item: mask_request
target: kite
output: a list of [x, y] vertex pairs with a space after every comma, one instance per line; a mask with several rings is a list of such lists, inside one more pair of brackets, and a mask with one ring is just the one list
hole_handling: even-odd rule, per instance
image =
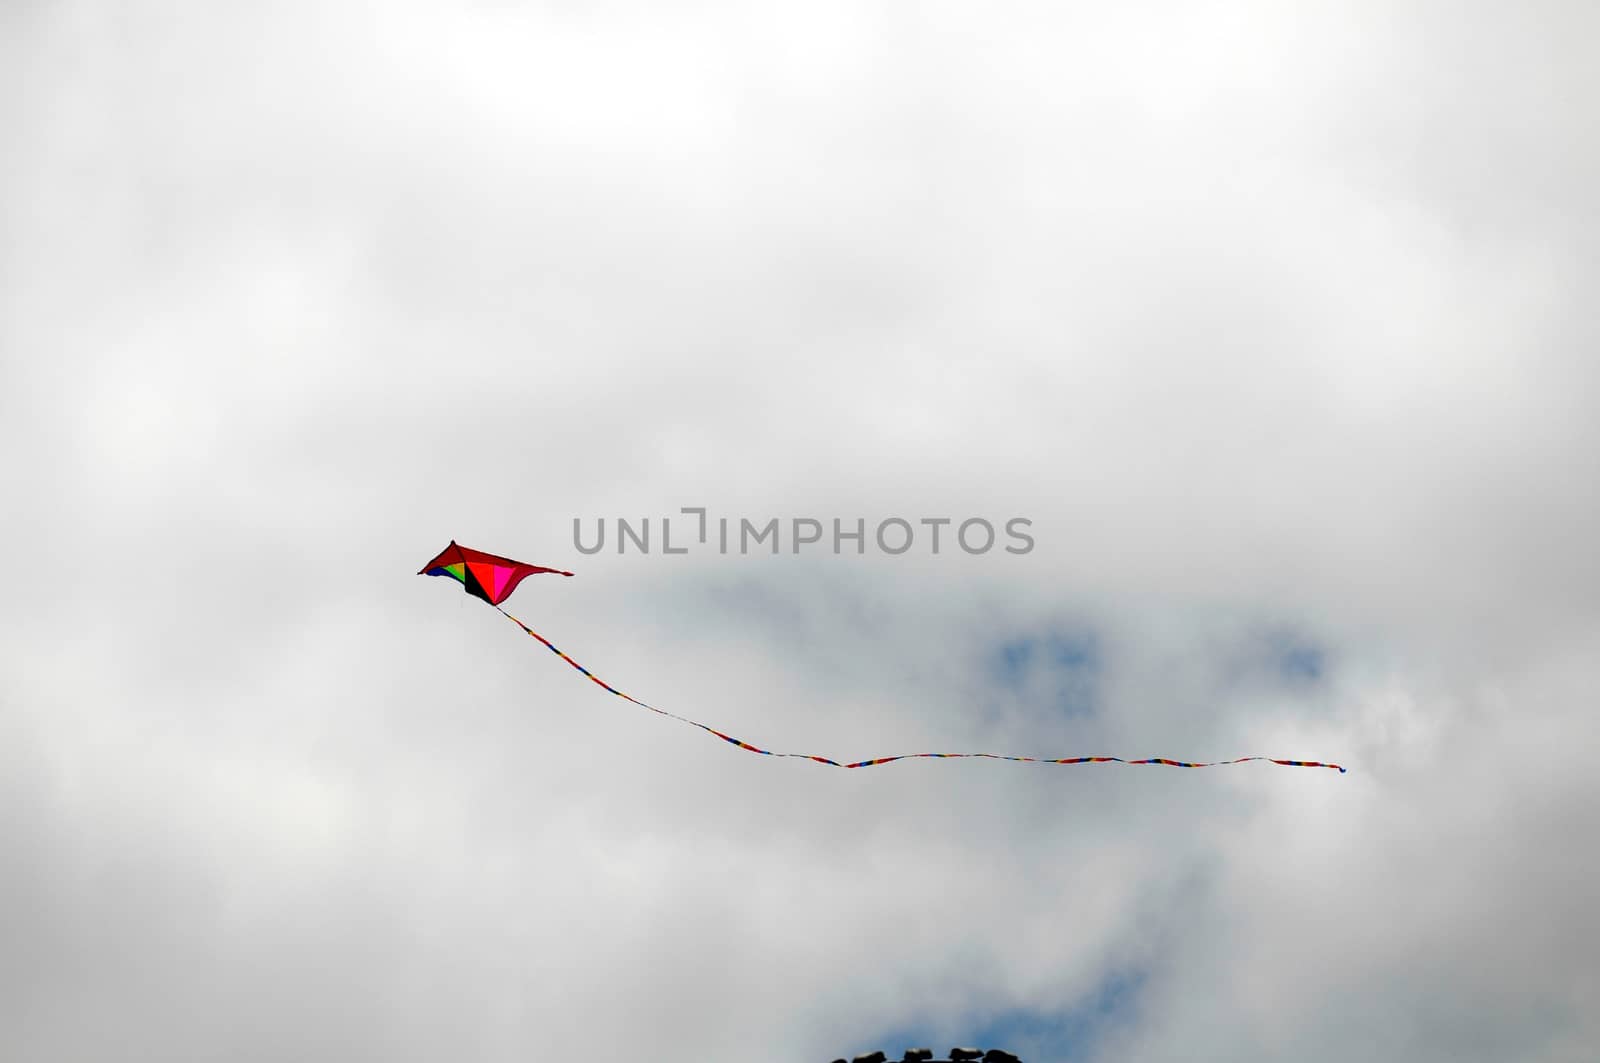
[[462, 547], [452, 540], [448, 547], [419, 571], [419, 575], [452, 577], [462, 583], [467, 593], [477, 597], [496, 607], [511, 594], [525, 577], [536, 574], [551, 573], [571, 577], [572, 572], [526, 564], [510, 559]]
[[901, 754], [854, 762], [843, 762], [819, 755], [766, 750], [704, 724], [641, 701], [608, 684], [500, 606], [526, 576], [545, 573], [573, 576], [572, 572], [533, 565], [463, 547], [452, 541], [448, 547], [419, 571], [418, 575], [449, 576], [461, 582], [466, 592], [480, 598], [600, 688], [643, 709], [700, 729], [747, 752], [774, 757], [802, 759], [833, 767], [852, 769], [877, 766], [908, 759], [981, 759], [1065, 765], [1111, 763], [1199, 768], [1263, 761], [1282, 766], [1335, 769], [1342, 774], [1348, 770], [1339, 764], [1252, 755], [1214, 762], [1191, 762], [1159, 757], [1135, 759], [1098, 755], [1051, 758], [975, 752]]

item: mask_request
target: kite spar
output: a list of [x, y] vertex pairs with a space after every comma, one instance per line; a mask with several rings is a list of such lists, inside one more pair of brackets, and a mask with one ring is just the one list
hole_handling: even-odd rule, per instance
[[1338, 764], [1251, 755], [1215, 762], [1191, 762], [1159, 757], [1132, 759], [1099, 755], [1050, 758], [975, 752], [902, 754], [854, 762], [842, 762], [819, 755], [768, 751], [697, 721], [644, 703], [605, 682], [500, 606], [525, 577], [536, 574], [574, 575], [567, 571], [533, 565], [463, 547], [453, 542], [419, 571], [418, 575], [447, 576], [462, 582], [464, 591], [487, 602], [522, 630], [602, 689], [643, 709], [699, 729], [751, 753], [775, 757], [803, 759], [825, 765], [849, 769], [877, 766], [907, 759], [990, 759], [1017, 762], [1067, 765], [1109, 763], [1197, 768], [1261, 761], [1289, 767], [1328, 768], [1344, 773], [1346, 769]]

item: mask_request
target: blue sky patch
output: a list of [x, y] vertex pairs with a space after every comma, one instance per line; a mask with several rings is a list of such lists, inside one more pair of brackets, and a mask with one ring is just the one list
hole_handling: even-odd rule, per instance
[[1094, 712], [1098, 682], [1102, 666], [1098, 639], [1090, 632], [1049, 631], [1041, 634], [1020, 636], [1002, 643], [995, 652], [993, 668], [997, 682], [1004, 689], [1020, 697], [1033, 698], [1070, 716], [1088, 715]]
[[922, 1028], [902, 1027], [856, 1046], [841, 1046], [837, 1052], [846, 1057], [882, 1048], [892, 1060], [899, 1059], [907, 1047], [929, 1047], [942, 1057], [947, 1049], [955, 1045], [1009, 1050], [1026, 1063], [1045, 1063], [1087, 1057], [1105, 1033], [1134, 1020], [1146, 976], [1143, 970], [1109, 975], [1083, 1000], [1059, 1011], [1019, 1008], [992, 1013], [942, 1035], [929, 1034], [930, 1029], [951, 1030], [946, 1024], [935, 1021]]
[[1309, 636], [1290, 630], [1277, 630], [1266, 635], [1264, 641], [1265, 667], [1281, 681], [1293, 684], [1306, 684], [1320, 682], [1324, 677], [1328, 667], [1328, 651]]

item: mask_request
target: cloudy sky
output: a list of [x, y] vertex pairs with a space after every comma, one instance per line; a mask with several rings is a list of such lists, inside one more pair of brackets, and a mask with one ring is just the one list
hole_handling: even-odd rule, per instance
[[[977, 1042], [1039, 1061], [1589, 1061], [1600, 1027], [1596, 661], [1600, 659], [1600, 369], [1595, 309], [1599, 17], [1589, 3], [587, 3], [125, 3], [17, 0], [0, 5], [0, 437], [8, 584], [0, 614], [0, 1039], [16, 1061], [821, 1061], [870, 1049]], [[917, 761], [854, 772], [752, 756], [603, 694], [482, 605], [415, 570], [450, 540], [578, 572], [524, 583], [512, 610], [622, 690], [766, 746], [854, 759], [925, 749], [1217, 759], [1250, 753], [1345, 763], [1349, 774], [1252, 764], [1204, 771]], [[1031, 519], [1033, 551], [767, 554], [577, 552], [572, 521], [660, 520], [688, 506], [736, 520]]]

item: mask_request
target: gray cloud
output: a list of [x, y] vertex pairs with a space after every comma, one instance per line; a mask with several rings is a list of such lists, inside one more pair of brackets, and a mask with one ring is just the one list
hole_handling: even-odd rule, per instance
[[[1102, 1059], [1579, 1060], [1595, 1038], [1594, 785], [1586, 766], [1600, 590], [1594, 326], [1582, 283], [1594, 264], [1594, 19], [1587, 7], [1183, 6], [685, 5], [134, 7], [11, 4], [0, 15], [0, 438], [9, 493], [0, 740], [0, 1037], [24, 1058], [629, 1059], [833, 1058], [890, 1029], [958, 1035], [1006, 1014], [1087, 1015], [1111, 978], [1138, 977], [1137, 1007], [1086, 1047]], [[1207, 772], [917, 762], [850, 774], [747, 756], [600, 694], [494, 615], [411, 572], [449, 538], [581, 572], [518, 592], [513, 610], [620, 688], [770, 747], [861, 757], [928, 748], [1209, 757], [1258, 752], [1348, 762], [1349, 776], [1255, 766]], [[576, 557], [571, 518], [661, 516], [687, 504], [738, 517], [1031, 516], [1039, 548], [1025, 557]], [[1092, 636], [1093, 680], [1041, 671], [1009, 685], [995, 671], [1008, 644]]]

